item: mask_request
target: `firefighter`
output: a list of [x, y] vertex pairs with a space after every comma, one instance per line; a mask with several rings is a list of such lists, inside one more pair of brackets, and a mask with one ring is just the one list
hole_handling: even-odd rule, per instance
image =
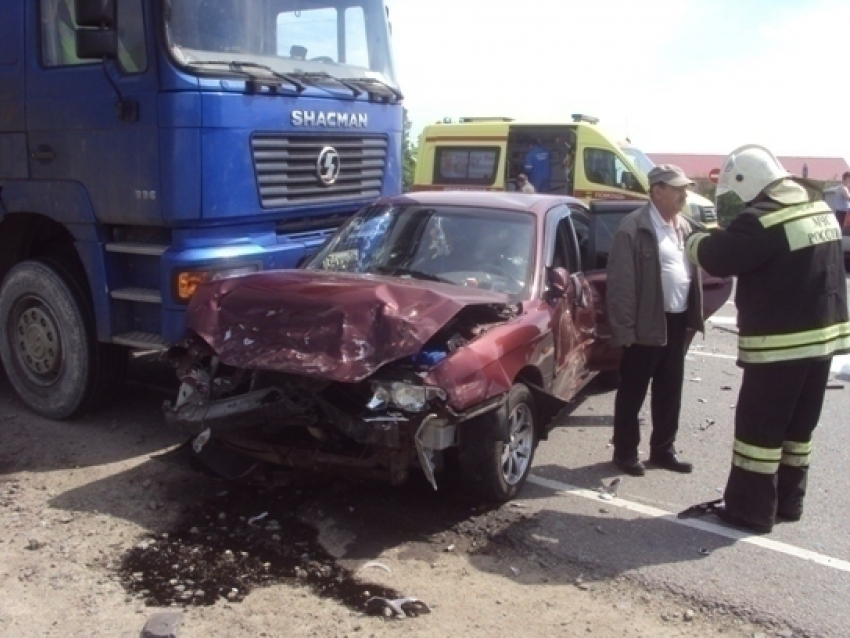
[[769, 533], [777, 519], [795, 521], [802, 515], [812, 448], [812, 435], [820, 414], [833, 355], [850, 351], [850, 330], [840, 230], [832, 210], [823, 202], [820, 190], [812, 181], [790, 175], [767, 148], [747, 144], [730, 153], [721, 170], [716, 194], [732, 191], [748, 206], [726, 229], [690, 235], [686, 250], [690, 260], [715, 276], [737, 276], [736, 304], [738, 312], [738, 365], [743, 368], [743, 379], [736, 410], [732, 465], [721, 505], [712, 509], [723, 522], [758, 533]]

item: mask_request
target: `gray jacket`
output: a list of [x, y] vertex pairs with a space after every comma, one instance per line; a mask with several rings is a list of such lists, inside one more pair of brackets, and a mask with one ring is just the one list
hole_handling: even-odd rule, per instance
[[[650, 213], [650, 204], [648, 203], [623, 219], [615, 234], [607, 266], [607, 305], [612, 337], [611, 346], [627, 346], [633, 344], [652, 346], [666, 346], [667, 337], [659, 251], [655, 228]], [[688, 297], [687, 314], [687, 325], [692, 330], [704, 332], [701, 274], [698, 268], [691, 266], [691, 286]], [[678, 230], [685, 239], [692, 231], [690, 224], [679, 214], [678, 219]]]

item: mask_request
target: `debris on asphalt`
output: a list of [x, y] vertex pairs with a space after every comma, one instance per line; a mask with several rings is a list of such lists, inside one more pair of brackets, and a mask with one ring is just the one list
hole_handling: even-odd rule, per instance
[[603, 480], [601, 486], [597, 490], [599, 493], [599, 498], [603, 500], [611, 500], [616, 497], [618, 487], [621, 479], [619, 477], [615, 477], [606, 485]]
[[178, 629], [182, 620], [182, 614], [171, 612], [154, 613], [150, 616], [141, 632], [141, 638], [177, 638]]
[[726, 385], [720, 387], [720, 389], [724, 391], [730, 391], [733, 389], [732, 386]]
[[360, 571], [371, 568], [378, 568], [383, 570], [390, 574], [392, 574], [391, 568], [384, 564], [378, 561], [370, 561], [363, 565], [360, 569]]
[[706, 556], [710, 555], [712, 551], [706, 548], [700, 548], [699, 551], [700, 554]]
[[252, 526], [257, 522], [267, 517], [269, 512], [265, 511], [260, 514], [257, 515], [252, 517], [247, 520], [247, 524]]
[[520, 571], [519, 569], [513, 566], [511, 566], [510, 569], [511, 573], [515, 576], [519, 576], [521, 572]]
[[393, 617], [403, 618], [408, 617], [416, 617], [422, 614], [426, 614], [431, 612], [430, 607], [422, 601], [413, 597], [408, 597], [393, 599], [374, 596], [366, 601], [365, 605], [367, 614], [372, 615], [381, 615], [388, 618]]
[[714, 419], [706, 418], [704, 423], [699, 426], [700, 431], [701, 430], [706, 430], [715, 424], [715, 420]]

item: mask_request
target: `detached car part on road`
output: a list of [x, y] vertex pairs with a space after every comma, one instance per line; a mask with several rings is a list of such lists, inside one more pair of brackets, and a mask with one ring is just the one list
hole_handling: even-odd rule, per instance
[[[193, 446], [200, 459], [220, 470], [233, 456], [288, 466], [366, 474], [402, 483], [417, 466], [436, 489], [440, 472], [455, 464], [466, 489], [482, 499], [504, 501], [514, 498], [528, 475], [538, 441], [546, 438], [554, 416], [599, 372], [616, 371], [620, 352], [610, 346], [605, 307], [605, 265], [615, 225], [637, 204], [605, 203], [588, 206], [574, 198], [500, 193], [434, 192], [382, 200], [358, 212], [302, 269], [253, 274], [200, 286], [188, 309], [189, 336], [168, 352], [183, 384], [175, 404], [164, 407], [168, 423], [194, 437]], [[729, 297], [731, 281], [704, 276], [706, 315], [716, 311]]]

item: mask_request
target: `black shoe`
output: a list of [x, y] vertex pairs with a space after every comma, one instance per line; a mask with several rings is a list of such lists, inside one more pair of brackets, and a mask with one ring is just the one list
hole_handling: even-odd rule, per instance
[[615, 456], [613, 459], [613, 463], [621, 470], [625, 473], [631, 476], [645, 476], [645, 466], [637, 457], [627, 460], [621, 459]]
[[785, 512], [777, 511], [776, 518], [779, 520], [787, 522], [797, 522], [801, 520], [802, 515], [802, 511], [796, 512]]
[[657, 467], [679, 473], [691, 473], [693, 470], [693, 463], [680, 460], [676, 454], [672, 452], [662, 454], [654, 455], [650, 455], [649, 463]]
[[718, 506], [714, 508], [713, 513], [723, 522], [730, 526], [743, 529], [758, 534], [767, 534], [771, 532], [773, 525], [761, 524], [751, 522], [743, 519], [734, 514], [730, 513], [724, 506]]

